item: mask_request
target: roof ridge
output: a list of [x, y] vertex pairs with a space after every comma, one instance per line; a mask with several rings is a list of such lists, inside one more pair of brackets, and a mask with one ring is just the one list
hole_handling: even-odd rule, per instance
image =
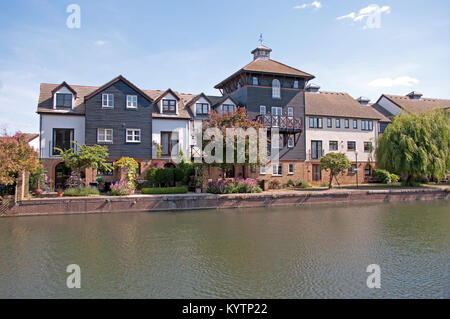
[[299, 72], [301, 72], [309, 76], [313, 76], [313, 75], [298, 69], [283, 63], [272, 59], [268, 59], [271, 61], [279, 64], [284, 66], [295, 70]]

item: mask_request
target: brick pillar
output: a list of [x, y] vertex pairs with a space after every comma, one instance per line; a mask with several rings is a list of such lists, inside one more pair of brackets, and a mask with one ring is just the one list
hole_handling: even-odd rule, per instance
[[29, 172], [23, 171], [22, 171], [17, 178], [15, 196], [15, 201], [21, 201], [25, 199], [29, 196]]

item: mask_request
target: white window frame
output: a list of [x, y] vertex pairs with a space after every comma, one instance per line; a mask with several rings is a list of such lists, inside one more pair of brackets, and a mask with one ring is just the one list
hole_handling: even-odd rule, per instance
[[[141, 129], [131, 128], [127, 128], [126, 131], [126, 143], [141, 143]], [[129, 136], [132, 137], [132, 140], [129, 140]], [[139, 134], [137, 135], [134, 133], [139, 132]], [[138, 139], [140, 140], [136, 140], [136, 137], [140, 138]], [[129, 133], [130, 132], [133, 134], [129, 135]]]
[[266, 115], [266, 110], [267, 112], [266, 107], [267, 106], [262, 105], [260, 107], [260, 115]]
[[266, 170], [267, 172], [266, 166], [262, 165], [264, 166], [260, 166], [260, 175], [266, 175]]
[[[102, 94], [102, 108], [114, 108], [114, 94], [109, 93], [106, 93]], [[108, 102], [112, 102], [111, 105], [109, 105], [110, 103]], [[105, 103], [106, 101], [106, 105]]]
[[294, 135], [289, 135], [288, 140], [288, 148], [294, 148], [295, 143], [295, 139]]
[[[138, 96], [136, 95], [127, 95], [126, 98], [126, 108], [129, 109], [137, 109], [138, 101]], [[135, 104], [135, 105], [132, 104], [136, 103]]]
[[[113, 143], [113, 129], [111, 128], [98, 128], [97, 131], [97, 143]], [[104, 130], [104, 138], [102, 141], [100, 138], [100, 130]], [[110, 131], [111, 138], [110, 140], [106, 139], [108, 134], [107, 135], [107, 131]]]
[[288, 116], [289, 118], [293, 118], [294, 114], [294, 108], [292, 107], [288, 107], [287, 112], [288, 110]]
[[[289, 163], [288, 166], [288, 175], [294, 175], [295, 170], [295, 166], [294, 163]], [[292, 166], [292, 171], [291, 169]]]
[[[282, 163], [277, 163], [275, 164], [276, 163], [272, 164], [272, 176], [283, 176], [283, 167]], [[274, 173], [274, 169], [276, 166], [276, 173]], [[280, 167], [281, 169], [281, 174], [280, 171]]]
[[272, 82], [272, 98], [279, 99], [281, 98], [281, 84], [279, 80], [278, 79], [274, 79]]

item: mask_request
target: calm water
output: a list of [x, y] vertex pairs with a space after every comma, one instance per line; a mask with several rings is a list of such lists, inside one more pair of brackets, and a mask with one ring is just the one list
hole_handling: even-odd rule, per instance
[[[32, 297], [59, 298], [85, 297], [190, 298], [372, 298], [387, 297], [400, 298], [417, 297], [450, 298], [450, 278], [448, 270], [450, 255], [450, 211], [448, 201], [431, 202], [330, 207], [259, 209], [170, 213], [121, 213], [115, 214], [4, 218], [0, 218], [0, 298]], [[366, 287], [366, 267], [370, 264], [381, 265], [381, 289], [371, 290]], [[67, 289], [66, 284], [66, 266], [77, 263], [81, 268], [81, 289]]]

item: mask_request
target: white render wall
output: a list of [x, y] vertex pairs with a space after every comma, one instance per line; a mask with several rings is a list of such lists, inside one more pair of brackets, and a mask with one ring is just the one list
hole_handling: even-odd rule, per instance
[[69, 115], [47, 115], [41, 114], [40, 149], [40, 158], [55, 158], [49, 154], [51, 154], [52, 145], [53, 141], [53, 128], [74, 129], [74, 141], [81, 145], [85, 144], [85, 116]]
[[[179, 137], [180, 148], [188, 158], [190, 154], [189, 146], [190, 142], [189, 131], [189, 120], [181, 120], [159, 119], [152, 119], [152, 144], [158, 143], [159, 145], [161, 142], [161, 132], [177, 132]], [[152, 154], [152, 158], [156, 159], [156, 147], [153, 146]]]
[[[307, 161], [311, 161], [311, 140], [321, 140], [322, 142], [323, 155], [332, 152], [341, 152], [345, 153], [350, 161], [354, 162], [356, 159], [354, 151], [347, 151], [347, 141], [356, 141], [356, 149], [358, 152], [358, 162], [366, 162], [369, 158], [369, 153], [364, 152], [364, 142], [372, 142], [373, 149], [375, 150], [376, 146], [378, 121], [373, 120], [373, 127], [372, 131], [365, 131], [361, 130], [361, 119], [358, 119], [358, 129], [353, 129], [353, 119], [349, 117], [349, 122], [350, 128], [346, 129], [344, 122], [345, 118], [339, 118], [341, 121], [341, 128], [335, 128], [335, 122], [336, 118], [332, 118], [332, 128], [327, 128], [327, 117], [322, 117], [322, 124], [323, 128], [309, 128], [309, 116], [306, 116], [306, 125], [305, 129], [306, 139], [306, 149]], [[329, 141], [338, 141], [338, 151], [329, 151]], [[375, 151], [372, 154], [371, 161], [375, 161]], [[319, 116], [310, 116], [314, 118]]]

